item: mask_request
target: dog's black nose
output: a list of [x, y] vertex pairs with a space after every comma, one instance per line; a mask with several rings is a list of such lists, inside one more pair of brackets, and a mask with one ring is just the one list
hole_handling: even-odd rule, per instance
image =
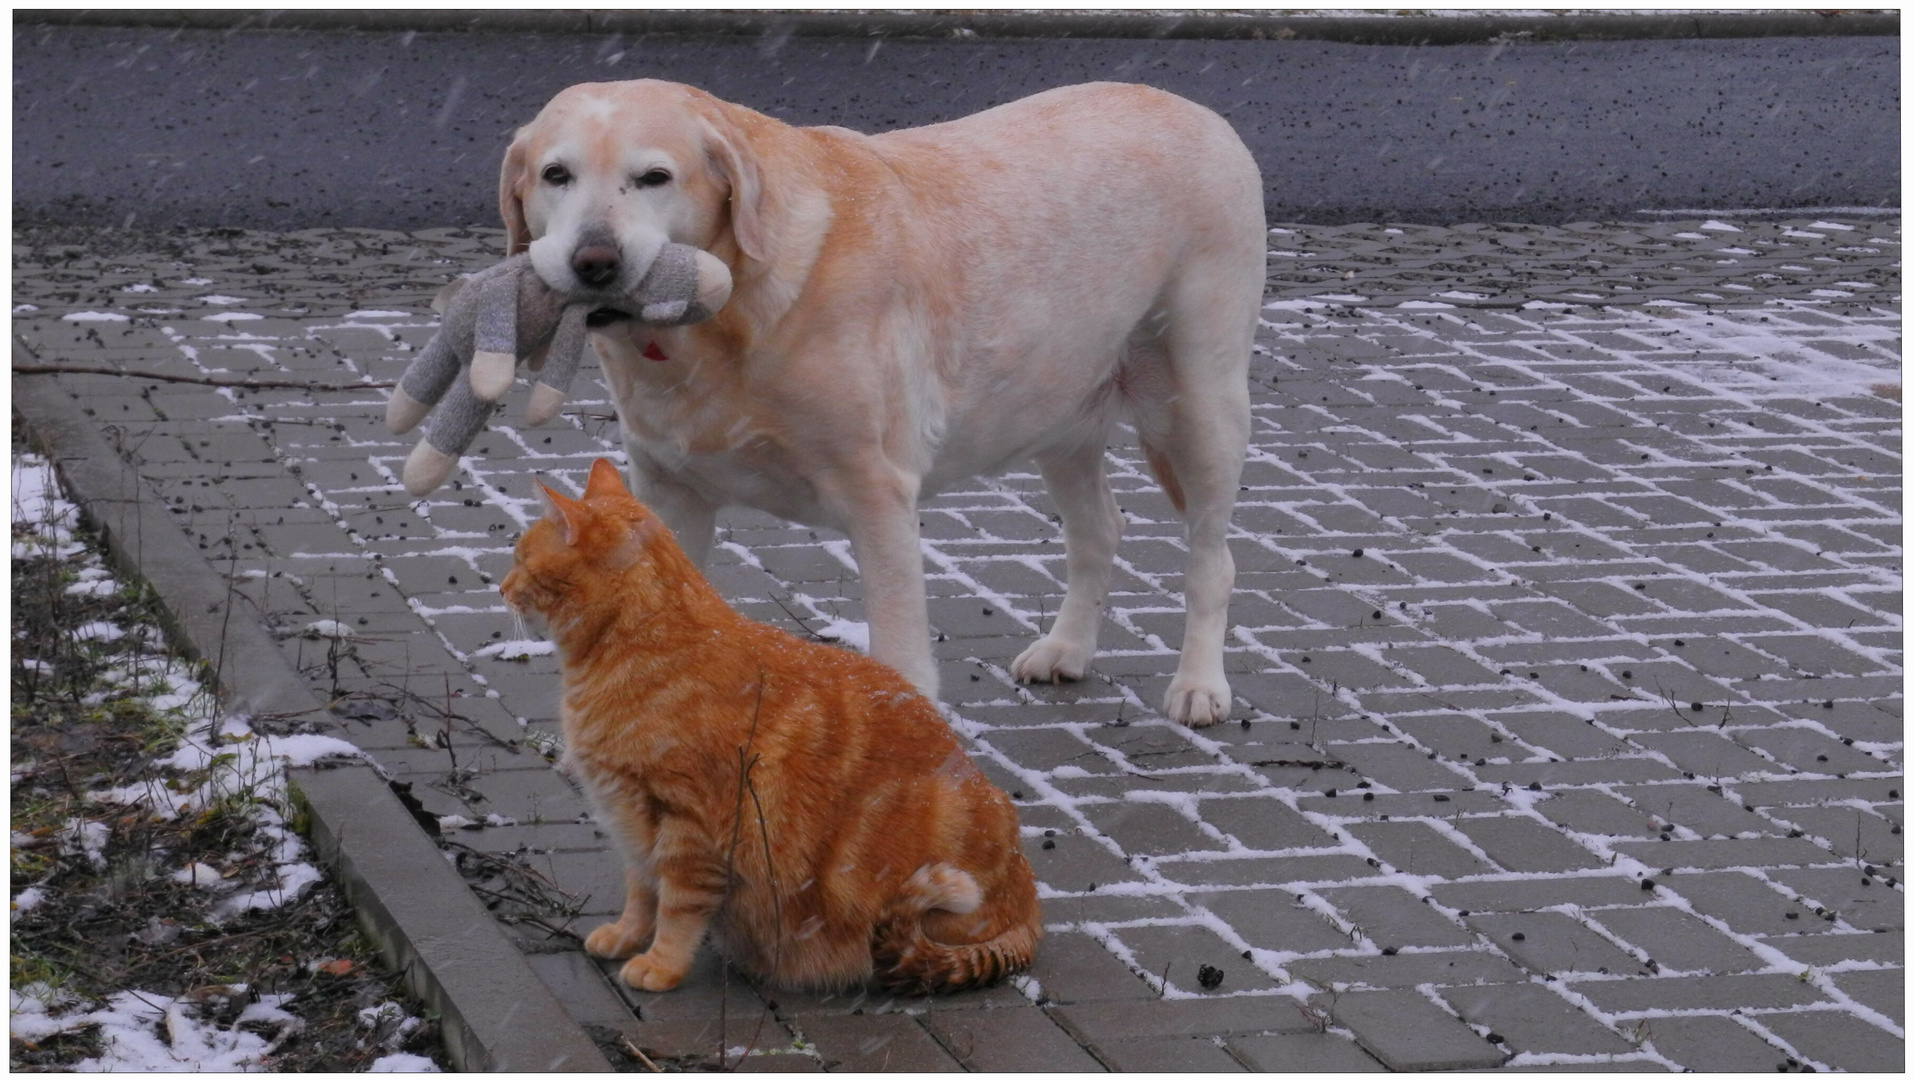
[[602, 288], [613, 284], [618, 278], [621, 268], [620, 254], [615, 247], [601, 244], [592, 244], [579, 247], [572, 256], [571, 265], [576, 275], [583, 284], [592, 288]]

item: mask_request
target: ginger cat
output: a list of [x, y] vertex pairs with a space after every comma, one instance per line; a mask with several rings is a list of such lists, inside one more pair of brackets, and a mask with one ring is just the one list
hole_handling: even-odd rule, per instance
[[987, 984], [1030, 965], [1041, 929], [1033, 875], [1021, 851], [1015, 807], [970, 762], [933, 706], [890, 667], [842, 649], [804, 641], [734, 613], [705, 581], [661, 522], [627, 491], [615, 467], [596, 460], [581, 501], [544, 489], [550, 513], [525, 531], [501, 591], [513, 610], [541, 621], [559, 648], [563, 688], [561, 720], [569, 758], [626, 857], [627, 893], [623, 916], [592, 931], [584, 947], [595, 957], [628, 960], [620, 975], [632, 987], [659, 992], [679, 985], [709, 927], [732, 961], [785, 988], [838, 989], [875, 979], [893, 992], [942, 992]]

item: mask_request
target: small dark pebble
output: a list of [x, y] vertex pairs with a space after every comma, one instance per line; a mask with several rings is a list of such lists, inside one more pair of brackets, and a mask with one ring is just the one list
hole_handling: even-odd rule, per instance
[[1641, 881], [1640, 887], [1642, 891], [1651, 891], [1655, 889], [1655, 883], [1651, 880], [1645, 879]]
[[1522, 941], [1527, 939], [1525, 933], [1517, 931], [1511, 935], [1511, 939], [1515, 941]]
[[1054, 840], [1047, 839], [1043, 841], [1041, 847], [1045, 850], [1050, 850], [1054, 849], [1056, 845]]
[[1207, 964], [1203, 964], [1199, 966], [1197, 977], [1199, 985], [1205, 990], [1213, 990], [1219, 987], [1224, 981], [1224, 972], [1220, 969]]
[[1397, 947], [1392, 946], [1386, 947], [1381, 950], [1382, 955], [1389, 956], [1397, 955], [1398, 950]]
[[1484, 1037], [1489, 1042], [1493, 1044], [1499, 1045], [1506, 1041], [1504, 1037], [1495, 1033], [1490, 1033]]

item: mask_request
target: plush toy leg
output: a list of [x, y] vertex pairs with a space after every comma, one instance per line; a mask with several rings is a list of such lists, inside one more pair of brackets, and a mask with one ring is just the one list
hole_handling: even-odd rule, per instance
[[573, 304], [563, 311], [546, 356], [546, 363], [532, 389], [531, 398], [525, 410], [525, 420], [529, 426], [541, 426], [554, 417], [566, 398], [581, 361], [586, 341], [586, 320], [590, 310], [589, 305]]
[[422, 497], [438, 487], [456, 467], [462, 455], [496, 410], [496, 404], [478, 398], [465, 380], [456, 381], [440, 403], [429, 432], [410, 452], [400, 477], [408, 493], [415, 497]]
[[459, 348], [452, 339], [457, 335], [442, 328], [408, 367], [389, 399], [386, 422], [389, 431], [396, 435], [405, 433], [417, 425], [441, 398], [460, 372]]
[[482, 290], [478, 298], [470, 380], [474, 392], [484, 401], [495, 402], [510, 388], [517, 364], [517, 328], [519, 283], [515, 274], [500, 274], [485, 279], [477, 285]]

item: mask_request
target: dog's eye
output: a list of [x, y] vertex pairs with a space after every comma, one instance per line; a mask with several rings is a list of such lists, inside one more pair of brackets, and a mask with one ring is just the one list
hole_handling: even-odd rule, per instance
[[564, 166], [557, 164], [547, 165], [540, 175], [544, 181], [555, 186], [564, 186], [572, 180], [572, 174]]
[[634, 182], [641, 187], [654, 187], [663, 185], [671, 181], [671, 174], [664, 169], [654, 168], [636, 177]]

